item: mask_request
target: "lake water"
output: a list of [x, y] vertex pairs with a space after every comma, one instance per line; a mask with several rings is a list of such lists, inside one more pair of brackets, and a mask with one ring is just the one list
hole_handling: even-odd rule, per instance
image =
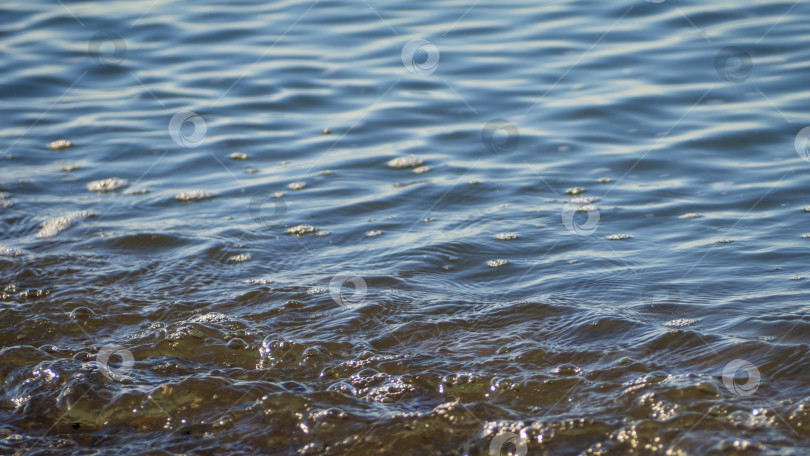
[[810, 438], [810, 320], [810, 186], [810, 78], [810, 3], [801, 1], [439, 1], [119, 2], [13, 0], [0, 6], [0, 66], [2, 70], [0, 164], [0, 453], [24, 455], [81, 454], [492, 455], [610, 455], [805, 454]]

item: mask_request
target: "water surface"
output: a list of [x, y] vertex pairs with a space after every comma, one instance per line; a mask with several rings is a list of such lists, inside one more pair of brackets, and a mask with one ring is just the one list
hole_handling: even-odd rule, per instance
[[691, 1], [417, 2], [36, 2], [4, 2], [0, 47], [3, 95], [0, 101], [0, 452], [11, 454], [452, 454], [607, 455], [804, 454], [808, 441], [808, 265], [808, 181], [810, 5], [803, 1], [699, 2]]

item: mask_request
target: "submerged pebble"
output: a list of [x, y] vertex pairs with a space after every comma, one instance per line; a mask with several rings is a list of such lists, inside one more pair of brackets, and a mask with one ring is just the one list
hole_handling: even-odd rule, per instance
[[286, 234], [289, 234], [297, 236], [302, 236], [308, 234], [314, 233], [318, 230], [316, 228], [310, 225], [305, 224], [301, 224], [290, 228], [286, 230]]
[[40, 238], [49, 238], [54, 236], [67, 229], [77, 221], [88, 217], [92, 215], [89, 211], [76, 211], [67, 215], [49, 220], [43, 223], [40, 230], [35, 237]]
[[213, 195], [207, 192], [200, 190], [192, 190], [190, 191], [182, 192], [174, 196], [177, 201], [185, 201], [183, 202], [202, 200], [212, 198]]
[[95, 192], [109, 192], [114, 191], [118, 189], [127, 185], [127, 181], [116, 177], [94, 181], [87, 185], [87, 190]]
[[48, 145], [48, 149], [53, 151], [62, 150], [66, 149], [72, 146], [72, 142], [66, 139], [60, 139], [58, 140], [53, 141]]
[[417, 157], [410, 155], [412, 156], [400, 157], [391, 160], [387, 163], [388, 167], [400, 169], [405, 168], [413, 168], [418, 167], [424, 164], [423, 160]]

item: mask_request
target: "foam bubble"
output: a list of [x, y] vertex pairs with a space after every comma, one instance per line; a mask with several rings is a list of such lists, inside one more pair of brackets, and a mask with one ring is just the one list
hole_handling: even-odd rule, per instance
[[66, 139], [60, 139], [51, 142], [48, 146], [48, 149], [53, 151], [62, 150], [66, 149], [72, 146], [71, 141]]
[[40, 230], [35, 237], [39, 238], [50, 238], [69, 228], [77, 221], [91, 216], [92, 214], [87, 211], [75, 211], [65, 216], [52, 219], [43, 223]]
[[111, 192], [116, 190], [127, 185], [127, 181], [116, 177], [94, 181], [87, 185], [87, 190], [95, 192]]
[[289, 234], [297, 236], [303, 236], [303, 235], [315, 233], [317, 230], [316, 228], [310, 225], [305, 224], [301, 224], [290, 228], [286, 230], [286, 234]]
[[182, 192], [174, 196], [177, 201], [194, 201], [208, 199], [213, 197], [213, 195], [209, 193], [202, 190], [192, 190], [190, 191]]
[[413, 168], [418, 167], [424, 164], [423, 160], [415, 156], [411, 155], [412, 156], [400, 157], [391, 160], [386, 164], [390, 167], [399, 169], [406, 168]]

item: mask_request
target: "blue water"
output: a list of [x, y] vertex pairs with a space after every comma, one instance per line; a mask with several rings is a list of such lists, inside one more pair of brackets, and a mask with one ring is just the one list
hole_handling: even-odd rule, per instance
[[32, 1], [0, 5], [0, 118], [0, 454], [529, 454], [612, 455], [805, 454], [808, 442], [808, 282], [810, 139], [810, 38], [808, 2], [580, 1], [528, 2], [280, 2]]

